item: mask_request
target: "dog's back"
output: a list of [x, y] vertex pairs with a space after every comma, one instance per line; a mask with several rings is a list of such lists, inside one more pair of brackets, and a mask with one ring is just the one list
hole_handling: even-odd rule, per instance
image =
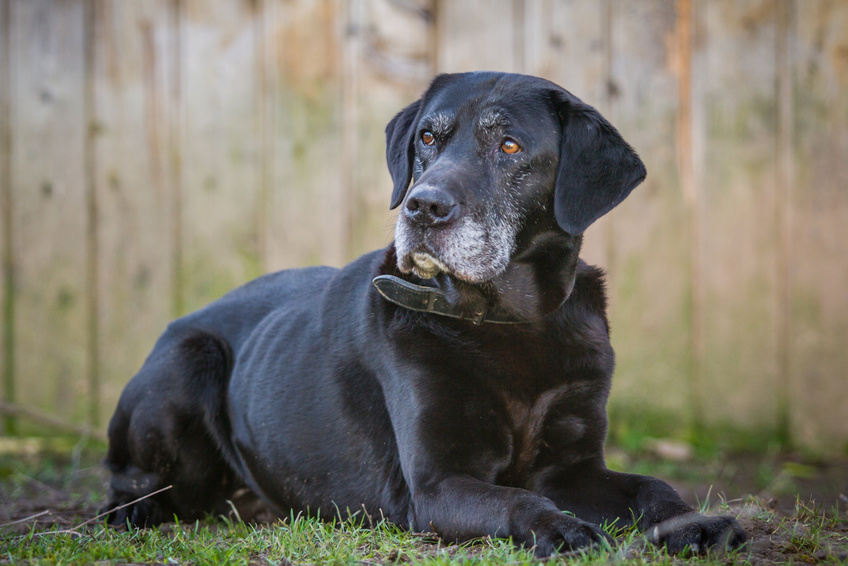
[[[109, 427], [110, 447], [105, 463], [112, 472], [108, 509], [164, 488], [171, 488], [109, 517], [111, 523], [153, 524], [179, 517], [187, 520], [226, 510], [225, 503], [239, 487], [247, 487], [264, 498], [283, 517], [292, 511], [322, 510], [325, 516], [342, 512], [337, 502], [358, 501], [351, 513], [363, 508], [381, 511], [396, 523], [405, 526], [408, 497], [381, 388], [367, 359], [370, 329], [363, 325], [355, 332], [363, 301], [350, 298], [369, 293], [371, 272], [376, 270], [386, 254], [383, 250], [365, 256], [341, 270], [325, 267], [287, 270], [263, 276], [229, 293], [204, 308], [170, 323], [143, 365], [124, 390]], [[257, 464], [258, 454], [278, 454], [273, 470]]]

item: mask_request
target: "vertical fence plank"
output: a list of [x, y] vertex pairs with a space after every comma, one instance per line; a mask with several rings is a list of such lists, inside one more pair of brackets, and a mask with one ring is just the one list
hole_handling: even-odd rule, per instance
[[785, 445], [791, 440], [790, 421], [790, 396], [791, 382], [790, 375], [791, 349], [791, 252], [792, 246], [791, 223], [791, 210], [795, 167], [793, 115], [793, 86], [794, 60], [792, 53], [795, 29], [795, 16], [792, 6], [793, 0], [784, 0], [776, 2], [776, 22], [775, 55], [777, 108], [775, 157], [777, 162], [775, 180], [775, 201], [774, 236], [776, 251], [774, 279], [776, 283], [776, 317], [774, 333], [777, 351], [776, 362], [777, 367], [776, 408], [776, 437]]
[[21, 403], [44, 409], [62, 418], [82, 420], [85, 414], [87, 391], [86, 375], [88, 343], [86, 260], [87, 207], [84, 151], [88, 125], [85, 121], [85, 93], [84, 3], [80, 1], [19, 0], [12, 5], [14, 35], [11, 47], [12, 66], [14, 70], [12, 121], [12, 200], [14, 208], [15, 300], [16, 319], [27, 322], [16, 327], [15, 351], [18, 398]]
[[100, 219], [98, 291], [99, 301], [102, 390], [102, 422], [106, 422], [124, 385], [138, 368], [171, 317], [174, 249], [170, 191], [175, 189], [168, 164], [172, 142], [168, 122], [168, 96], [171, 91], [171, 66], [175, 64], [169, 18], [171, 5], [165, 0], [142, 2], [96, 2], [96, 48], [94, 69], [96, 120], [96, 185]]
[[690, 399], [688, 377], [691, 373], [691, 323], [690, 254], [687, 204], [682, 193], [676, 142], [678, 138], [678, 80], [683, 62], [678, 59], [676, 6], [673, 0], [625, 0], [613, 4], [611, 13], [612, 61], [612, 89], [616, 125], [645, 161], [648, 172], [647, 180], [615, 211], [611, 231], [613, 254], [609, 262], [612, 338], [617, 354], [616, 384], [609, 404], [617, 410], [661, 411], [678, 417], [688, 413]]
[[[11, 61], [11, 0], [1, 0], [0, 5], [0, 278], [0, 349], [0, 398], [13, 403], [16, 399], [15, 374], [15, 320], [14, 283], [15, 258], [12, 245], [14, 217], [13, 212], [11, 165], [12, 141], [11, 130], [12, 76]], [[4, 417], [2, 431], [9, 434], [14, 433], [16, 429], [16, 420], [11, 417]]]
[[705, 128], [702, 215], [703, 233], [704, 337], [703, 404], [707, 424], [728, 423], [751, 428], [773, 429], [777, 424], [778, 357], [775, 328], [777, 316], [775, 217], [776, 195], [776, 142], [777, 108], [775, 50], [776, 34], [775, 3], [771, 0], [722, 0], [705, 3], [706, 61], [703, 105]]
[[525, 3], [524, 28], [523, 36], [525, 40], [523, 69], [526, 73], [547, 78], [559, 84], [586, 102], [604, 111], [608, 93], [607, 87], [609, 46], [606, 42], [605, 31], [608, 24], [607, 3], [596, 0], [545, 0]]
[[803, 2], [794, 2], [796, 29], [794, 57], [795, 61], [795, 118], [793, 129], [796, 135], [796, 180], [793, 194], [791, 267], [792, 332], [790, 417], [793, 437], [805, 446], [831, 451], [845, 449], [848, 441], [848, 408], [845, 383], [848, 364], [848, 247], [848, 112], [848, 4], [839, 1]]
[[[609, 67], [610, 47], [608, 33], [609, 18], [608, 3], [595, 0], [546, 0], [525, 2], [524, 29], [524, 72], [546, 78], [562, 86], [587, 103], [593, 105], [609, 119], [615, 123], [609, 98]], [[614, 222], [615, 212], [601, 219], [589, 228], [585, 234], [581, 257], [592, 265], [606, 266], [610, 223]]]
[[276, 13], [276, 5], [273, 1], [261, 0], [258, 8], [261, 13], [254, 20], [254, 34], [257, 44], [255, 52], [258, 77], [258, 114], [260, 121], [258, 125], [259, 162], [258, 227], [257, 231], [258, 243], [258, 251], [263, 271], [268, 272], [270, 264], [269, 251], [270, 227], [274, 217], [271, 205], [274, 187], [275, 161], [275, 147], [274, 126], [276, 117], [274, 99], [277, 89], [277, 78], [274, 72], [273, 43], [273, 32]]
[[96, 133], [95, 98], [95, 82], [94, 75], [97, 26], [96, 3], [92, 0], [84, 3], [83, 26], [83, 118], [85, 126], [85, 133], [83, 151], [83, 168], [86, 214], [85, 237], [85, 261], [87, 328], [86, 366], [85, 370], [87, 385], [87, 414], [86, 421], [95, 429], [100, 423], [101, 399], [100, 327], [99, 312], [100, 304], [99, 267], [100, 261], [99, 240], [100, 218], [95, 177], [96, 162], [95, 139]]
[[183, 114], [182, 167], [183, 274], [186, 296], [186, 311], [194, 310], [262, 272], [260, 204], [262, 141], [260, 126], [262, 92], [257, 52], [261, 40], [256, 35], [255, 19], [262, 16], [256, 0], [240, 0], [232, 2], [207, 2], [188, 0], [180, 24], [181, 60], [181, 110]]
[[275, 75], [273, 103], [273, 185], [269, 200], [271, 212], [267, 230], [267, 262], [271, 269], [318, 264], [342, 265], [348, 254], [345, 190], [349, 183], [339, 165], [342, 148], [342, 107], [340, 34], [346, 33], [341, 6], [334, 0], [304, 1], [268, 0], [271, 19], [269, 33], [270, 67]]
[[439, 72], [461, 72], [479, 70], [514, 72], [521, 72], [523, 60], [523, 2], [519, 0], [465, 0], [461, 1], [439, 0], [436, 8], [437, 66]]
[[385, 159], [385, 126], [394, 115], [421, 95], [429, 82], [435, 65], [433, 44], [433, 2], [429, 0], [400, 3], [383, 0], [350, 2], [345, 52], [345, 149], [348, 158], [342, 165], [352, 181], [350, 216], [351, 257], [384, 246], [393, 239], [393, 222], [397, 212], [388, 210], [392, 185]]

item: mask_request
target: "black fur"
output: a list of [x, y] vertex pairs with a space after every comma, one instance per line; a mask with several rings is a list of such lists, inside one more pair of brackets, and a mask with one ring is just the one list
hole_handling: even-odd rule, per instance
[[593, 108], [583, 103], [566, 91], [555, 93], [563, 130], [561, 144], [560, 160], [555, 195], [555, 216], [563, 231], [574, 234], [582, 233], [591, 224], [618, 204], [646, 177], [645, 167], [633, 149], [621, 138], [616, 129]]
[[[110, 523], [144, 526], [178, 517], [188, 520], [220, 511], [237, 490], [249, 489], [282, 516], [301, 511], [328, 517], [363, 511], [410, 529], [431, 531], [453, 541], [483, 536], [509, 537], [542, 555], [601, 542], [600, 522], [637, 523], [656, 542], [675, 550], [740, 545], [746, 537], [733, 518], [698, 516], [661, 480], [608, 471], [602, 457], [607, 426], [605, 407], [614, 366], [602, 272], [578, 260], [582, 230], [624, 198], [645, 177], [644, 167], [636, 154], [597, 112], [554, 84], [526, 76], [477, 73], [439, 76], [424, 96], [395, 117], [387, 128], [387, 157], [394, 184], [392, 207], [404, 203], [425, 184], [446, 198], [452, 212], [423, 220], [406, 203], [401, 215], [409, 255], [416, 250], [444, 262], [430, 280], [419, 278], [394, 246], [365, 255], [341, 269], [318, 267], [267, 274], [170, 325], [123, 394], [110, 425], [107, 464], [112, 473], [108, 510], [168, 486], [173, 488], [112, 513]], [[460, 310], [498, 304], [527, 322], [511, 325], [481, 324], [407, 310], [381, 299], [370, 281], [383, 273], [440, 288]], [[464, 220], [484, 226], [492, 217], [505, 218], [512, 238], [472, 242], [485, 254], [495, 245], [508, 247], [509, 262], [479, 282], [454, 270], [447, 250], [464, 250], [456, 238], [484, 237], [461, 226]], [[457, 260], [473, 273], [484, 272], [487, 262], [472, 254]], [[504, 134], [516, 138], [524, 151], [513, 154], [502, 151]], [[421, 144], [421, 128], [433, 128], [438, 143]]]

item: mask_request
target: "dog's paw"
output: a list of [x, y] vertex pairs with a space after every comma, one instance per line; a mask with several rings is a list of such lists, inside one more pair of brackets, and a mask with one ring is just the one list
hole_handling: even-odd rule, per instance
[[537, 557], [543, 558], [555, 553], [588, 548], [593, 546], [602, 545], [604, 541], [611, 543], [612, 539], [596, 525], [559, 512], [553, 512], [539, 519], [533, 531], [533, 538], [530, 542]]
[[734, 517], [724, 516], [712, 517], [693, 513], [672, 518], [651, 527], [646, 532], [648, 540], [658, 546], [665, 547], [669, 553], [678, 554], [686, 551], [696, 554], [703, 554], [712, 551], [723, 551], [732, 550], [743, 545], [747, 539], [745, 533]]
[[105, 516], [107, 524], [113, 527], [144, 528], [155, 526], [165, 521], [163, 517], [163, 512], [161, 508], [155, 501], [149, 499], [127, 504], [118, 501], [111, 501], [100, 510], [100, 514]]

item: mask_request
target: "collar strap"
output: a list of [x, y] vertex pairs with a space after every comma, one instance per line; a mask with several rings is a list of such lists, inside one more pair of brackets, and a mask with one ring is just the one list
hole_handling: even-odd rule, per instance
[[473, 322], [478, 325], [483, 323], [504, 324], [513, 324], [526, 323], [530, 321], [519, 319], [504, 309], [496, 306], [468, 315], [464, 314], [458, 309], [451, 305], [443, 291], [437, 288], [418, 285], [392, 275], [381, 275], [374, 278], [372, 282], [382, 297], [394, 304], [413, 311], [430, 313]]

